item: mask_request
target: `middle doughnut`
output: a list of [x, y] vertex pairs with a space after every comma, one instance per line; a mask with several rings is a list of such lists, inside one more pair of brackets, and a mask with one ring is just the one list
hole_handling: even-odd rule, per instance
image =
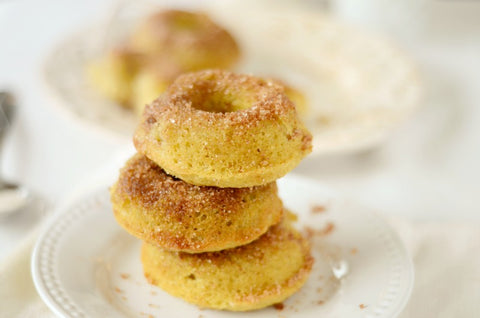
[[241, 188], [219, 188], [207, 186], [195, 186], [169, 175], [152, 161], [140, 154], [136, 154], [127, 163], [120, 173], [118, 181], [111, 189], [111, 198], [114, 214], [119, 224], [131, 234], [149, 243], [171, 251], [180, 251], [194, 253], [223, 250], [252, 242], [267, 231], [269, 227], [279, 222], [283, 212], [282, 202], [277, 195], [277, 187], [275, 182], [260, 186]]

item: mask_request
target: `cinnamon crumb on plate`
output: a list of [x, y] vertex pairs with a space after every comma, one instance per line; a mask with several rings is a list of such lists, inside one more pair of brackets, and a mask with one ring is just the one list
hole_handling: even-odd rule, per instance
[[335, 227], [333, 223], [332, 222], [328, 222], [325, 227], [321, 230], [320, 230], [318, 234], [324, 236], [322, 235], [327, 235], [331, 233], [334, 229]]
[[323, 205], [315, 205], [311, 207], [311, 213], [318, 214], [318, 213], [322, 213], [326, 211], [326, 207]]
[[277, 310], [281, 310], [280, 311], [284, 309], [284, 304], [282, 303], [277, 303], [272, 306]]
[[308, 226], [305, 226], [304, 229], [307, 239], [310, 239], [315, 236], [325, 236], [331, 234], [335, 227], [334, 223], [330, 222], [327, 222], [325, 226], [321, 229], [315, 229]]

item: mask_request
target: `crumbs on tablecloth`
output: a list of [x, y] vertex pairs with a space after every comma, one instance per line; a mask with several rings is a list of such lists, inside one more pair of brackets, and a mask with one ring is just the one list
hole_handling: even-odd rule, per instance
[[366, 305], [362, 304], [360, 304], [359, 307], [361, 309], [363, 309], [367, 307]]
[[284, 304], [282, 303], [275, 303], [277, 304], [273, 304], [273, 306], [275, 309], [280, 311], [284, 309]]
[[124, 291], [117, 287], [115, 287], [114, 291], [115, 289], [115, 292], [119, 293], [123, 293]]
[[121, 296], [121, 299], [124, 301], [128, 300], [127, 299], [127, 297], [125, 296]]
[[322, 213], [326, 211], [326, 207], [323, 205], [313, 205], [311, 208], [311, 213], [315, 214]]
[[357, 248], [353, 248], [350, 250], [350, 254], [352, 255], [356, 255], [358, 253], [358, 249]]
[[318, 300], [317, 303], [319, 305], [323, 305], [324, 303], [324, 301], [322, 300]]
[[155, 291], [151, 291], [150, 294], [153, 295], [157, 295], [157, 292]]

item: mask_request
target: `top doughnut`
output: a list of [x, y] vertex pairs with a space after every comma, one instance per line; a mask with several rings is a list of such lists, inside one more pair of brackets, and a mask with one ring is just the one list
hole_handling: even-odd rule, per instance
[[130, 46], [133, 50], [144, 54], [162, 56], [186, 69], [193, 71], [214, 67], [219, 68], [227, 68], [237, 61], [240, 55], [240, 51], [233, 37], [224, 29], [212, 21], [206, 14], [175, 10], [165, 10], [154, 14], [147, 18], [136, 30], [130, 39]]
[[305, 155], [311, 152], [311, 135], [299, 120], [294, 104], [286, 97], [283, 86], [248, 75], [241, 75], [219, 70], [208, 70], [183, 75], [177, 78], [163, 95], [146, 107], [134, 137], [134, 143], [137, 149], [169, 173], [191, 184], [221, 187], [246, 187], [266, 184], [280, 178], [296, 166]]

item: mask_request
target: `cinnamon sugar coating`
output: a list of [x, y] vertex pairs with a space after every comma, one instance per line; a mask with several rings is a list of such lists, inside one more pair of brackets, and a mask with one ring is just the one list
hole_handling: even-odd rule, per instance
[[134, 137], [134, 144], [139, 151], [164, 168], [167, 172], [193, 184], [223, 187], [245, 187], [266, 184], [282, 176], [295, 167], [305, 155], [311, 152], [311, 135], [299, 120], [295, 107], [285, 94], [282, 86], [256, 77], [217, 70], [208, 70], [183, 75], [176, 79], [163, 95], [146, 107]]
[[147, 18], [137, 29], [132, 36], [130, 40], [130, 46], [135, 50], [145, 54], [156, 55], [163, 55], [170, 61], [190, 70], [196, 70], [214, 67], [224, 68], [229, 67], [239, 59], [240, 51], [233, 37], [224, 29], [211, 20], [206, 14], [177, 10], [165, 10], [156, 13]]
[[195, 186], [167, 174], [153, 162], [142, 155], [138, 154], [130, 159], [121, 171], [118, 181], [111, 189], [111, 199], [116, 219], [127, 231], [145, 241], [168, 250], [181, 251], [194, 253], [219, 250], [249, 243], [267, 231], [269, 227], [280, 220], [282, 213], [282, 201], [278, 198], [276, 184], [272, 183], [262, 186], [243, 188], [222, 188]]
[[142, 248], [142, 259], [145, 275], [149, 282], [160, 287], [172, 295], [183, 298], [187, 301], [206, 308], [240, 311], [259, 309], [283, 301], [299, 289], [304, 284], [313, 265], [313, 260], [308, 242], [294, 229], [285, 218], [283, 222], [270, 228], [268, 232], [250, 244], [217, 252], [194, 254], [164, 251], [152, 245], [144, 244]]

